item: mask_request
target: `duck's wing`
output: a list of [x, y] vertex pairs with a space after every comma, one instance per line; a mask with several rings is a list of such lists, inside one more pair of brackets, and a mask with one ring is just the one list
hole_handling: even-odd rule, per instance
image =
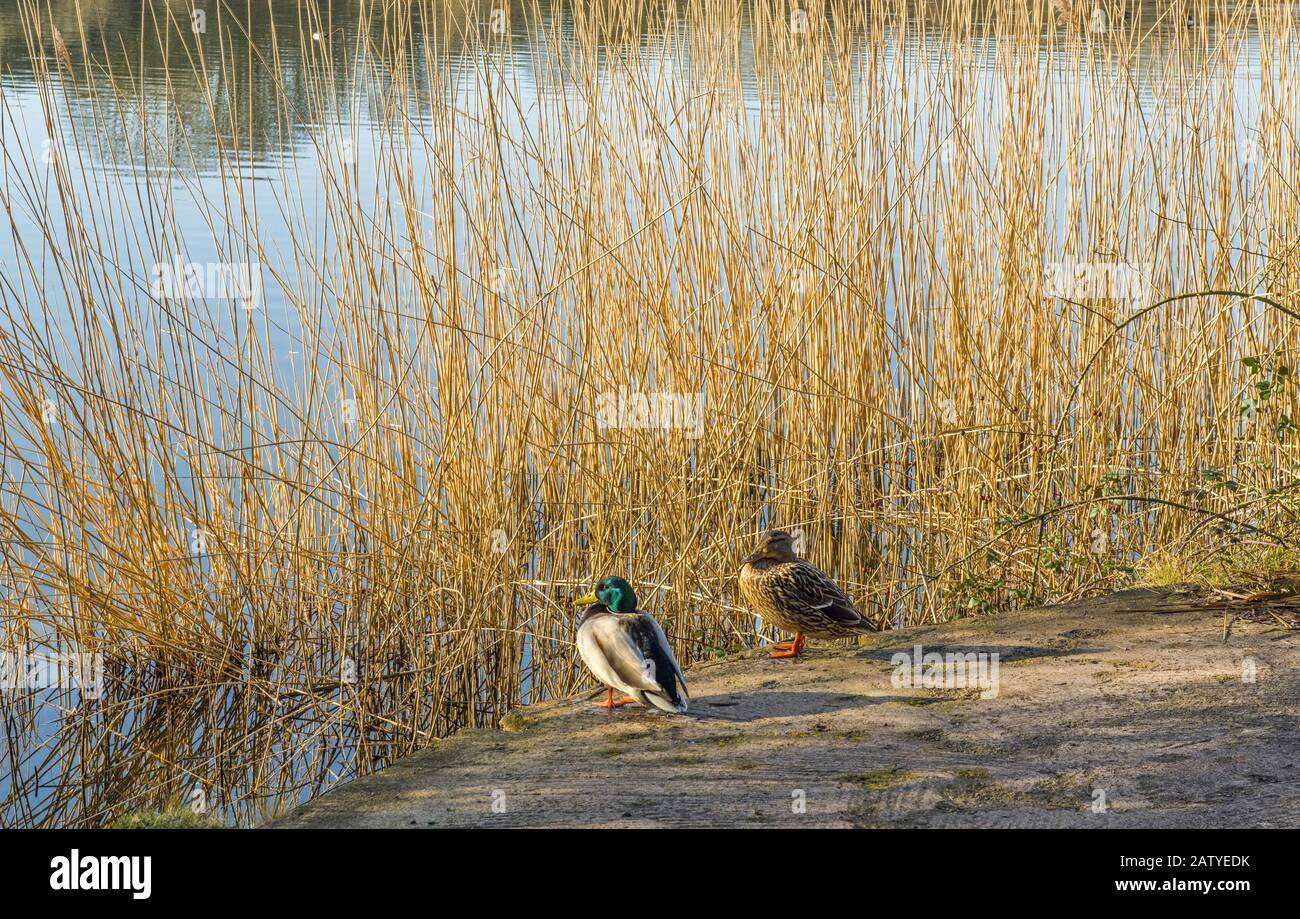
[[684, 688], [680, 668], [661, 629], [652, 617], [642, 611], [629, 614], [614, 614], [597, 617], [590, 622], [591, 636], [606, 664], [617, 677], [623, 686], [657, 694], [664, 694], [672, 698], [677, 695], [676, 684], [680, 679]]
[[806, 560], [800, 560], [791, 564], [788, 569], [779, 580], [782, 597], [794, 612], [805, 611], [827, 617], [844, 628], [862, 631], [875, 630], [869, 621], [865, 619], [852, 602], [830, 578]]
[[645, 611], [636, 611], [635, 616], [640, 620], [633, 628], [639, 639], [638, 643], [644, 654], [648, 654], [655, 660], [657, 673], [663, 678], [660, 682], [669, 692], [670, 697], [674, 695], [671, 691], [675, 679], [683, 697], [689, 698], [686, 684], [683, 673], [666, 636], [656, 619]]

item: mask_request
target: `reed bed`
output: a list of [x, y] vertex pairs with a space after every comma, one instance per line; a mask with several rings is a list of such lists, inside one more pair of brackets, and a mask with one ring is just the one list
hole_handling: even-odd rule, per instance
[[[737, 563], [763, 529], [780, 524], [884, 624], [903, 626], [1069, 598], [1129, 583], [1143, 557], [1199, 559], [1228, 545], [1287, 551], [1295, 530], [1296, 164], [1296, 16], [1294, 3], [744, 2], [286, 4], [272, 17], [265, 1], [146, 3], [126, 54], [101, 38], [113, 3], [22, 1], [21, 44], [36, 103], [0, 83], [4, 152], [0, 197], [11, 238], [0, 291], [4, 649], [73, 649], [102, 656], [104, 693], [1, 691], [0, 826], [103, 825], [131, 811], [185, 805], [243, 825], [469, 726], [493, 726], [510, 707], [592, 687], [574, 658], [571, 596], [607, 572], [631, 578], [687, 663], [764, 640], [736, 593]], [[166, 282], [166, 265], [191, 264], [196, 223], [209, 246], [198, 287]], [[13, 139], [20, 102], [48, 125], [49, 154]], [[253, 287], [230, 296], [229, 266], [252, 266]]]

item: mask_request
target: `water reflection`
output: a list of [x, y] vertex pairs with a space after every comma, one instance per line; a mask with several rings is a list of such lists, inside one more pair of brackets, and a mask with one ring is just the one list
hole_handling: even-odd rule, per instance
[[[39, 75], [57, 62], [56, 29], [67, 46], [72, 76], [60, 101], [81, 137], [93, 136], [94, 104], [110, 104], [111, 118], [101, 113], [100, 135], [110, 146], [88, 151], [91, 164], [105, 168], [148, 168], [134, 159], [144, 133], [170, 153], [172, 168], [211, 169], [223, 152], [263, 166], [304, 154], [325, 127], [348, 125], [361, 128], [385, 119], [372, 117], [383, 106], [404, 106], [418, 120], [440, 99], [454, 99], [457, 73], [496, 68], [526, 103], [537, 87], [533, 68], [558, 66], [548, 38], [593, 32], [601, 38], [600, 70], [624, 55], [672, 58], [691, 75], [691, 44], [700, 41], [736, 41], [741, 49], [744, 83], [752, 90], [759, 73], [754, 67], [753, 22], [765, 6], [742, 4], [737, 10], [735, 36], [691, 35], [687, 2], [578, 4], [458, 0], [403, 4], [404, 16], [358, 0], [226, 3], [185, 0], [55, 0], [37, 27], [21, 2], [0, 8], [0, 74], [17, 128], [28, 127], [29, 139], [44, 142], [41, 114], [32, 102]], [[1134, 59], [1115, 63], [1142, 93], [1168, 74], [1169, 66], [1185, 56], [1197, 57], [1216, 47], [1214, 21], [1190, 27], [1165, 3], [1124, 4], [1126, 16], [1112, 26], [1144, 37]], [[946, 43], [954, 37], [922, 14], [908, 25], [903, 48], [924, 52], [924, 66], [946, 67]], [[997, 66], [998, 35], [985, 14], [991, 2], [972, 3], [969, 33], [960, 37], [991, 70]], [[844, 53], [898, 31], [882, 20], [876, 26], [846, 33], [827, 51]], [[1258, 78], [1260, 46], [1253, 38], [1241, 54], [1242, 78]], [[1069, 59], [1071, 42], [1043, 34], [1040, 51]], [[398, 99], [387, 63], [399, 49], [406, 64]], [[36, 63], [28, 55], [28, 34], [35, 26], [45, 61]], [[484, 46], [502, 55], [482, 55]]]

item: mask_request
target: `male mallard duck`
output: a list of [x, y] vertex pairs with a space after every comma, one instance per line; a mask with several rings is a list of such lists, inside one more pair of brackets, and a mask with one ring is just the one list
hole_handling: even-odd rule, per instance
[[793, 658], [803, 650], [806, 635], [829, 638], [850, 636], [878, 630], [854, 606], [852, 602], [829, 577], [793, 552], [790, 535], [782, 530], [768, 533], [757, 550], [743, 560], [739, 580], [741, 594], [754, 612], [795, 634], [792, 640], [775, 644], [772, 658]]
[[[590, 604], [580, 619], [577, 634], [577, 647], [582, 660], [598, 679], [610, 687], [607, 701], [595, 704], [610, 709], [634, 702], [654, 706], [665, 711], [682, 713], [687, 710], [687, 689], [681, 669], [660, 626], [652, 616], [637, 609], [637, 598], [631, 585], [621, 577], [605, 577], [594, 592], [575, 601], [575, 605]], [[617, 702], [613, 696], [615, 687], [628, 695]]]

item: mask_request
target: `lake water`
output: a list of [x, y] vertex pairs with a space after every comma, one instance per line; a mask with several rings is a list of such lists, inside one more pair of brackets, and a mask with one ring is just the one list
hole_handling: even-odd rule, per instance
[[[71, 53], [78, 80], [51, 82], [43, 99], [33, 72], [19, 3], [0, 9], [0, 73], [5, 97], [0, 127], [8, 155], [12, 226], [0, 237], [0, 267], [14, 274], [19, 254], [41, 264], [45, 229], [60, 225], [59, 201], [41, 197], [55, 156], [72, 174], [71, 183], [102, 204], [105, 221], [98, 229], [111, 237], [121, 269], [147, 288], [164, 256], [155, 240], [141, 240], [134, 220], [144, 199], [157, 194], [156, 174], [168, 172], [169, 218], [174, 224], [173, 261], [208, 266], [229, 261], [243, 230], [235, 221], [256, 220], [261, 244], [258, 281], [278, 353], [292, 358], [299, 331], [275, 278], [292, 261], [291, 239], [329, 241], [320, 162], [345, 156], [355, 167], [360, 218], [375, 217], [385, 189], [375, 168], [379, 150], [405, 142], [378, 127], [393, 121], [376, 113], [391, 104], [408, 108], [406, 124], [415, 133], [432, 125], [426, 101], [437, 83], [467, 123], [491, 116], [520, 137], [573, 129], [565, 123], [542, 124], [535, 103], [539, 92], [555, 93], [567, 84], [548, 75], [538, 83], [549, 36], [574, 34], [570, 7], [540, 0], [536, 18], [512, 7], [501, 37], [493, 33], [494, 2], [434, 4], [444, 15], [425, 19], [417, 3], [411, 15], [415, 92], [394, 99], [381, 52], [356, 46], [363, 3], [254, 3], [222, 26], [248, 50], [195, 75], [194, 56], [222, 61], [222, 41], [213, 4], [193, 4], [204, 17], [204, 32], [194, 33], [189, 4], [107, 0], [81, 4], [84, 20], [78, 25], [72, 1], [54, 0], [54, 19]], [[1231, 71], [1188, 75], [1185, 57], [1218, 49], [1215, 28], [1177, 21], [1158, 3], [1128, 4], [1145, 37], [1131, 68], [1080, 61], [1069, 44], [1043, 45], [1038, 66], [1058, 75], [1046, 103], [1047, 132], [1066, 128], [1052, 120], [1075, 84], [1086, 81], [1131, 81], [1138, 98], [1149, 101], [1154, 88], [1199, 78], [1195, 92], [1231, 91], [1243, 106], [1241, 143], [1249, 142], [1254, 90], [1264, 78], [1258, 42], [1248, 32]], [[917, 92], [913, 157], [942, 170], [950, 153], [923, 142], [933, 120], [953, 118], [918, 93], [927, 75], [952, 68], [934, 32], [888, 29], [856, 37], [862, 43], [884, 42], [901, 88]], [[978, 83], [971, 90], [961, 142], [991, 160], [1006, 118], [1004, 66], [994, 33], [982, 34], [977, 4], [970, 40]], [[436, 75], [421, 67], [425, 27], [442, 34], [477, 30], [510, 52], [494, 59], [477, 54], [472, 43], [449, 41], [449, 57]], [[690, 72], [689, 52], [680, 37], [631, 28], [625, 40], [656, 68]], [[238, 124], [218, 138], [207, 105], [237, 107]], [[1062, 193], [1075, 178], [1063, 169], [1072, 152], [1048, 143], [1048, 170], [1060, 170]], [[496, 111], [486, 90], [497, 81], [519, 98], [516, 111]], [[1158, 141], [1176, 146], [1191, 138], [1194, 125], [1163, 125]], [[751, 24], [742, 12], [738, 39], [743, 59], [753, 59]], [[752, 114], [758, 104], [754, 70], [742, 72], [742, 88]], [[418, 213], [434, 209], [431, 189], [410, 203]], [[579, 87], [570, 86], [578, 124], [586, 104]], [[410, 150], [416, 176], [429, 167], [417, 145]], [[37, 275], [58, 285], [58, 266], [46, 265]], [[399, 226], [407, 247], [423, 228]], [[328, 82], [324, 107], [311, 88]], [[1134, 140], [1139, 132], [1131, 125], [1115, 139]], [[119, 83], [119, 94], [108, 91], [109, 75]], [[142, 157], [146, 136], [153, 163]], [[528, 156], [514, 164], [527, 172]]]

